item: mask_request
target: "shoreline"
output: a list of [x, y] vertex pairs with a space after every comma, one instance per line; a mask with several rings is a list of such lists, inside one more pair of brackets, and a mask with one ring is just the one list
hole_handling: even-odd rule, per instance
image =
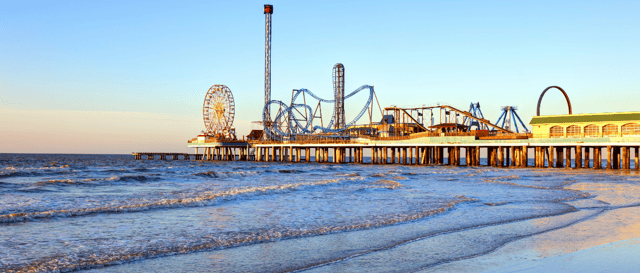
[[557, 256], [548, 257], [537, 260], [533, 260], [520, 263], [516, 263], [509, 266], [493, 272], [538, 272], [542, 271], [547, 272], [555, 271], [568, 272], [603, 272], [607, 271], [614, 272], [637, 272], [640, 267], [640, 262], [636, 261], [637, 256], [640, 251], [640, 238], [633, 238], [596, 246]]
[[543, 233], [511, 242], [490, 253], [477, 257], [446, 263], [419, 272], [542, 272], [600, 272], [604, 271], [627, 272], [637, 272], [640, 268], [640, 262], [631, 263], [640, 251], [640, 207], [634, 206], [608, 210], [595, 217], [564, 228]]

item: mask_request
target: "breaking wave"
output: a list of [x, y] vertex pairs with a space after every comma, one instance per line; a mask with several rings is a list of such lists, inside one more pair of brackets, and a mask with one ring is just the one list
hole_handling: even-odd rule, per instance
[[148, 246], [143, 249], [133, 248], [116, 249], [108, 252], [92, 251], [70, 255], [63, 254], [52, 257], [46, 257], [38, 259], [32, 262], [12, 265], [5, 272], [57, 271], [62, 272], [87, 269], [105, 266], [114, 265], [141, 260], [180, 254], [186, 254], [201, 251], [221, 249], [291, 239], [376, 228], [414, 221], [446, 212], [457, 204], [464, 202], [473, 202], [478, 201], [472, 198], [460, 197], [457, 199], [449, 202], [442, 207], [435, 209], [421, 211], [409, 214], [394, 214], [354, 223], [336, 226], [324, 226], [309, 228], [274, 228], [252, 232], [241, 232], [218, 236], [191, 238], [178, 238], [171, 244], [156, 243]]
[[6, 214], [0, 215], [0, 223], [10, 223], [27, 221], [46, 218], [84, 216], [93, 214], [108, 213], [115, 213], [138, 212], [157, 209], [206, 206], [215, 204], [221, 201], [232, 200], [241, 196], [246, 197], [275, 194], [303, 189], [307, 187], [313, 187], [339, 183], [345, 180], [357, 180], [359, 177], [350, 177], [352, 178], [332, 179], [306, 183], [299, 183], [260, 187], [254, 187], [234, 189], [216, 193], [209, 193], [199, 196], [175, 199], [166, 199], [158, 201], [117, 206], [111, 206], [92, 208], [64, 209], [34, 212], [26, 212]]
[[403, 185], [395, 181], [391, 180], [378, 180], [373, 182], [370, 184], [378, 185], [385, 188], [394, 190], [395, 188], [403, 186]]

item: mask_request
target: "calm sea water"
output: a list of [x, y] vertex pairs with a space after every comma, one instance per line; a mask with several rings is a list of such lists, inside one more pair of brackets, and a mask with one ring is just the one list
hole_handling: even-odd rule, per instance
[[[131, 155], [20, 155], [0, 154], [0, 271], [66, 271], [90, 269], [101, 271], [154, 271], [159, 272], [194, 271], [229, 272], [302, 271], [334, 272], [339, 271], [421, 271], [440, 264], [488, 253], [512, 241], [587, 220], [607, 210], [638, 204], [637, 197], [620, 193], [615, 204], [597, 199], [598, 190], [626, 185], [635, 188], [640, 184], [638, 176], [592, 171], [478, 168], [470, 167], [375, 165], [295, 163], [168, 161], [135, 161]], [[586, 190], [569, 189], [577, 184]]]

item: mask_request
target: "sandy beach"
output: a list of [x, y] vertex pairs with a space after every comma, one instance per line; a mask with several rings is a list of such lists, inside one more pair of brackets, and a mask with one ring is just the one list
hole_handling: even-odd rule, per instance
[[[567, 187], [568, 189], [583, 190], [595, 195], [594, 199], [580, 200], [568, 203], [582, 209], [596, 208], [606, 203], [613, 205], [601, 214], [564, 228], [547, 232], [511, 242], [491, 253], [473, 258], [447, 263], [430, 268], [423, 272], [440, 272], [444, 271], [455, 272], [639, 272], [640, 264], [637, 259], [640, 255], [640, 214], [638, 188], [629, 184], [607, 185], [590, 184], [589, 186], [580, 183]], [[630, 180], [635, 180], [636, 174], [619, 172], [611, 175], [630, 175]]]

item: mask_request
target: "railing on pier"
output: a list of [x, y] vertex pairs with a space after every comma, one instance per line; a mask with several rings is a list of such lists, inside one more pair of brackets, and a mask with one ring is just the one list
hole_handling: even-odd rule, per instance
[[351, 139], [335, 138], [315, 137], [306, 137], [302, 139], [289, 140], [285, 141], [267, 140], [251, 140], [247, 143], [260, 145], [279, 144], [346, 144], [357, 143]]
[[143, 156], [146, 156], [148, 160], [153, 160], [155, 156], [160, 156], [161, 161], [162, 160], [166, 160], [167, 156], [171, 156], [172, 161], [173, 160], [177, 160], [181, 156], [182, 156], [184, 160], [190, 160], [191, 156], [195, 156], [197, 160], [198, 155], [194, 154], [184, 153], [176, 153], [148, 152], [133, 152], [132, 155], [134, 155], [136, 160], [141, 160]]
[[416, 133], [408, 135], [402, 136], [377, 137], [365, 137], [374, 140], [379, 140], [383, 141], [388, 140], [404, 140], [420, 138], [427, 137], [448, 137], [471, 136], [476, 136], [476, 133], [472, 132], [448, 132], [444, 133], [436, 132], [419, 132], [421, 133]]
[[223, 139], [211, 138], [204, 140], [199, 140], [196, 138], [194, 138], [190, 140], [186, 143], [237, 143], [241, 144], [243, 143], [247, 143], [246, 141], [240, 140]]
[[599, 132], [601, 133], [568, 133], [570, 134], [564, 133], [540, 133], [532, 134], [531, 138], [565, 138], [569, 139], [574, 138], [595, 138], [618, 137], [640, 137], [640, 135], [634, 134], [626, 134], [618, 132], [612, 133], [608, 133], [610, 134]]
[[356, 144], [359, 142], [354, 139], [367, 139], [373, 141], [391, 141], [406, 140], [429, 137], [476, 137], [476, 139], [496, 140], [499, 139], [524, 139], [531, 138], [533, 134], [527, 133], [510, 133], [510, 134], [499, 132], [422, 132], [401, 136], [376, 136], [360, 135], [356, 137], [346, 138], [340, 138], [320, 136], [305, 136], [302, 139], [299, 135], [297, 139], [283, 141], [277, 140], [249, 140], [248, 143], [251, 144], [265, 145], [274, 144]]

